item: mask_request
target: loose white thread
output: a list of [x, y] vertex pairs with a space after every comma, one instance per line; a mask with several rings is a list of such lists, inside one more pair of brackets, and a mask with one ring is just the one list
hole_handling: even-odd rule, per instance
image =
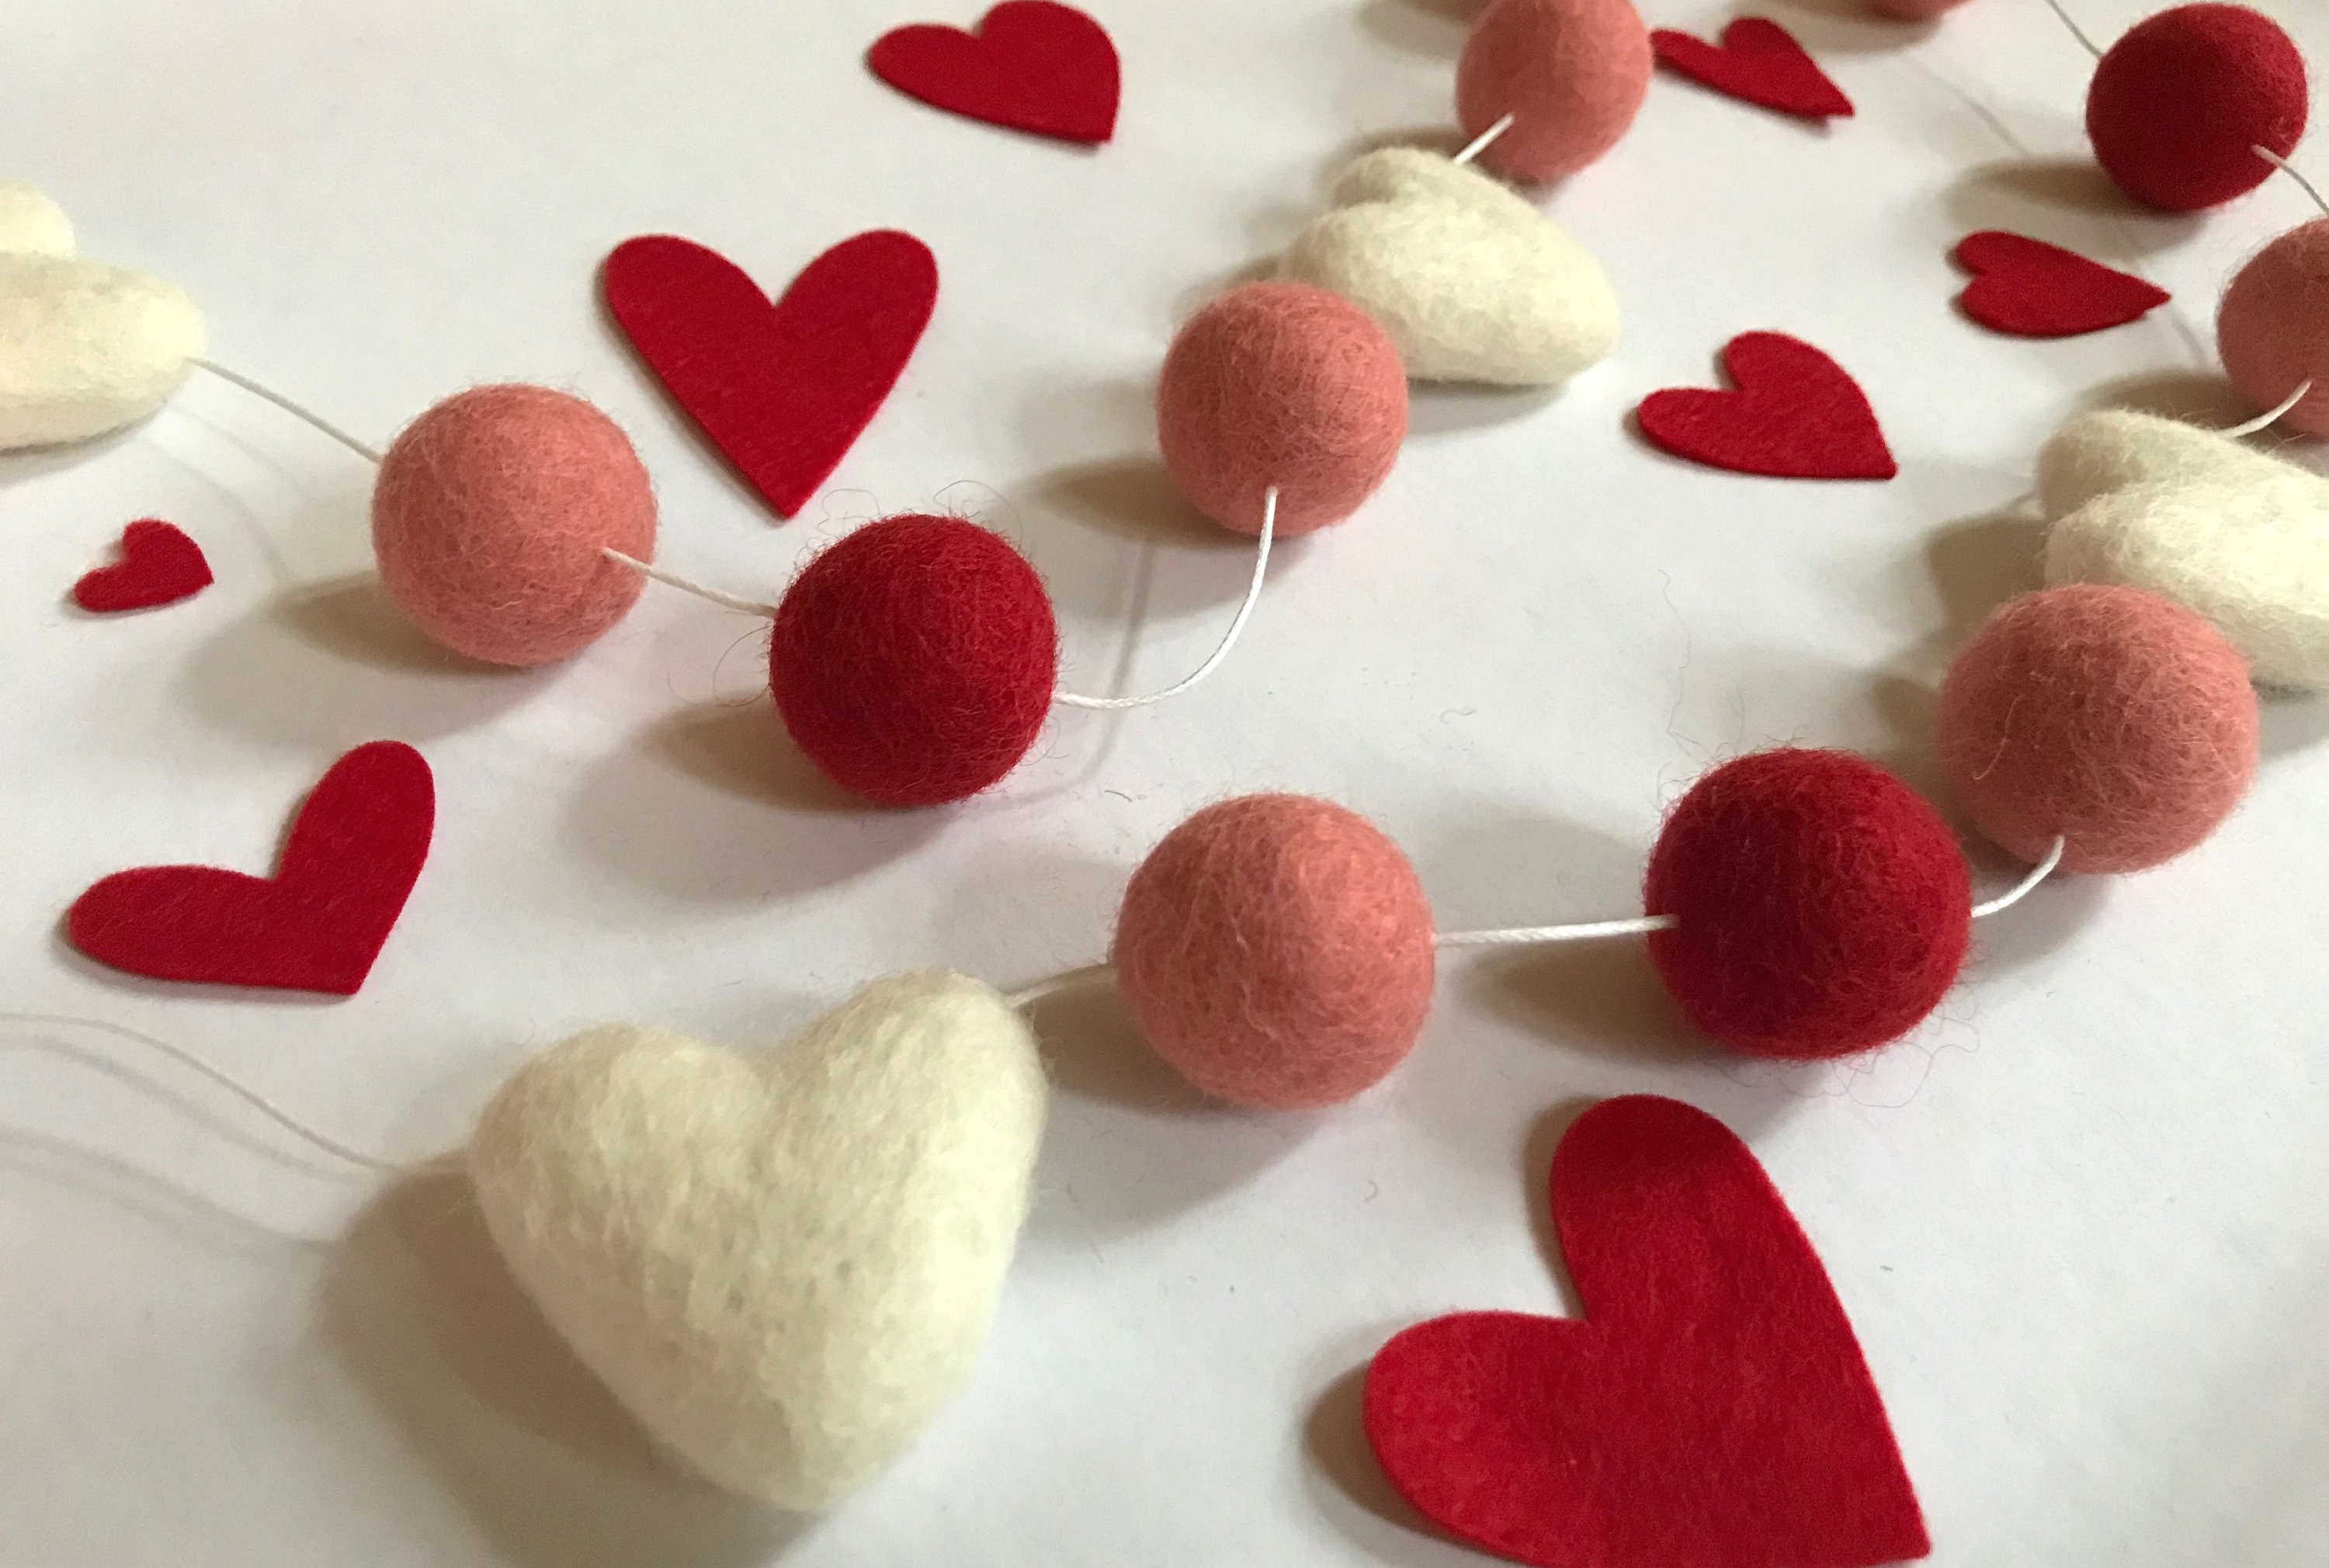
[[1458, 166], [1467, 164], [1475, 159], [1515, 123], [1516, 116], [1508, 112], [1496, 121], [1456, 155], [1451, 161]]
[[2028, 896], [2059, 867], [2066, 850], [2066, 838], [2058, 835], [2045, 858], [2017, 884], [2006, 892], [1992, 899], [1974, 905], [1971, 911], [1971, 919], [1983, 919], [2009, 908]]
[[1118, 711], [1161, 702], [1186, 692], [1211, 675], [1226, 659], [1255, 610], [1262, 590], [1272, 544], [1278, 502], [1278, 488], [1271, 485], [1264, 496], [1264, 512], [1254, 568], [1247, 594], [1220, 645], [1193, 673], [1174, 685], [1158, 692], [1131, 698], [1097, 698], [1065, 692], [1055, 693], [1054, 701], [1062, 706], [1092, 710]]
[[690, 594], [721, 606], [771, 619], [778, 614], [776, 606], [730, 595], [656, 567], [609, 547], [602, 547], [601, 555], [608, 560], [629, 568], [651, 579]]
[[377, 466], [382, 460], [382, 454], [315, 412], [258, 382], [208, 360], [197, 357], [188, 361], [296, 417]]
[[2304, 381], [2278, 405], [2269, 411], [2248, 421], [2223, 430], [2220, 434], [2229, 437], [2243, 437], [2258, 432], [2271, 426], [2310, 395], [2314, 383], [2309, 378]]
[[2077, 40], [2091, 55], [2099, 60], [2105, 52], [2094, 42], [2065, 9], [2060, 0], [2045, 0], [2050, 7]]
[[2325, 214], [2329, 214], [2329, 201], [2312, 182], [2280, 155], [2260, 145], [2251, 145], [2252, 151], [2294, 180]]
[[1068, 972], [1007, 994], [1004, 998], [1005, 1004], [1014, 1009], [1022, 1009], [1058, 993], [1113, 974], [1113, 964], [1104, 962]]
[[1437, 934], [1434, 942], [1440, 947], [1501, 945], [1532, 945], [1645, 934], [1675, 927], [1679, 919], [1672, 914], [1569, 925]]
[[156, 1050], [231, 1094], [288, 1131], [325, 1152], [360, 1168], [385, 1174], [401, 1174], [411, 1168], [406, 1164], [382, 1160], [353, 1148], [306, 1124], [259, 1092], [250, 1088], [193, 1054], [164, 1040], [122, 1026], [70, 1016], [17, 1012], [0, 1013], [0, 1022], [39, 1027], [88, 1028]]

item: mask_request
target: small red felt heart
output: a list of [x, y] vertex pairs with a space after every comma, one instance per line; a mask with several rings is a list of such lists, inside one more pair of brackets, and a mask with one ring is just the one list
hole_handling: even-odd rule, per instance
[[2002, 333], [2025, 337], [2051, 338], [2085, 334], [2133, 322], [2170, 299], [2169, 293], [2140, 277], [2113, 269], [2070, 250], [2010, 231], [1985, 230], [1966, 237], [1952, 253], [1958, 265], [1977, 275], [1958, 297], [1959, 307], [1972, 319]]
[[1658, 59], [1691, 79], [1726, 95], [1799, 117], [1820, 120], [1853, 116], [1852, 102], [1787, 31], [1777, 23], [1756, 16], [1736, 19], [1724, 29], [1720, 47], [1680, 31], [1659, 29], [1650, 35]]
[[868, 65], [876, 76], [901, 92], [939, 108], [975, 119], [1053, 138], [1093, 145], [1104, 144], [1112, 137], [1120, 96], [1120, 64], [1110, 37], [1097, 21], [1078, 9], [1049, 0], [1005, 0], [987, 12], [975, 33], [938, 24], [914, 24], [886, 33], [869, 51]]
[[1780, 477], [1891, 479], [1898, 469], [1871, 405], [1853, 378], [1820, 350], [1786, 334], [1759, 331], [1734, 337], [1722, 350], [1722, 363], [1736, 390], [1679, 389], [1652, 392], [1636, 410], [1640, 429], [1654, 444], [1675, 455], [1739, 472]]
[[76, 900], [67, 916], [68, 938], [86, 956], [119, 970], [159, 980], [354, 994], [361, 987], [398, 918], [428, 855], [434, 819], [433, 775], [421, 754], [401, 742], [373, 742], [344, 754], [318, 783], [295, 820], [274, 878], [199, 866], [147, 867], [116, 873], [95, 883]]
[[811, 262], [773, 304], [741, 269], [705, 246], [671, 236], [636, 237], [618, 245], [603, 266], [602, 287], [608, 308], [639, 355], [707, 436], [781, 517], [790, 518], [828, 477], [881, 408], [901, 374], [933, 313], [938, 289], [938, 266], [927, 245], [902, 231], [875, 230], [838, 243]]
[[174, 524], [154, 518], [129, 522], [120, 539], [120, 562], [89, 571], [75, 582], [71, 596], [77, 605], [91, 613], [107, 614], [165, 606], [191, 596], [214, 581], [206, 559], [194, 540]]
[[1923, 1557], [1930, 1549], [1920, 1510], [1865, 1359], [1816, 1254], [1750, 1150], [1716, 1120], [1675, 1101], [1644, 1094], [1606, 1101], [1581, 1116], [1561, 1142], [1551, 1175], [1551, 1214], [1585, 1316], [1569, 1320], [1511, 1312], [1465, 1313], [1427, 1321], [1393, 1337], [1369, 1366], [1363, 1399], [1366, 1432], [1392, 1485], [1432, 1521], [1487, 1550], [1539, 1568], [1866, 1568]]

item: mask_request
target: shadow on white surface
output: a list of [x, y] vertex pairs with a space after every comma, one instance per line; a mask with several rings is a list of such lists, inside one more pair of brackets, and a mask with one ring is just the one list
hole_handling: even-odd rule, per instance
[[[1363, 1421], [1364, 1362], [1331, 1381], [1311, 1406], [1302, 1432], [1306, 1488], [1317, 1513], [1341, 1535], [1372, 1561], [1397, 1568], [1474, 1568], [1487, 1559], [1442, 1532], [1398, 1494], [1382, 1471], [1364, 1432]], [[1372, 1337], [1359, 1354], [1366, 1357], [1406, 1324], [1391, 1327]]]
[[1948, 215], [1968, 230], [2041, 229], [2037, 237], [2076, 249], [2095, 244], [2065, 230], [2058, 221], [2064, 217], [2115, 220], [2111, 235], [2118, 249], [2145, 256], [2171, 249], [2189, 239], [2200, 224], [2197, 218], [2165, 214], [2137, 205], [2089, 158], [2016, 157], [1976, 165], [1952, 180], [1941, 198]]
[[776, 1560], [816, 1521], [753, 1507], [679, 1471], [547, 1325], [505, 1268], [486, 1231], [465, 1173], [442, 1166], [408, 1177], [386, 1191], [357, 1220], [330, 1262], [320, 1303], [323, 1333], [334, 1354], [507, 1561], [543, 1568], [742, 1568]]
[[1359, 27], [1374, 39], [1421, 56], [1454, 61], [1460, 54], [1470, 30], [1485, 6], [1485, 0], [1368, 0], [1355, 11]]

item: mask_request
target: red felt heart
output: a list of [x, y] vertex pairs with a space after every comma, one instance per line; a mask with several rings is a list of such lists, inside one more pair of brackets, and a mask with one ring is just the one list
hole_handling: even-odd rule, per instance
[[433, 775], [420, 752], [400, 742], [373, 742], [344, 754], [317, 784], [293, 823], [276, 876], [270, 879], [200, 865], [139, 868], [103, 878], [77, 898], [66, 918], [69, 939], [86, 956], [122, 971], [162, 980], [353, 994], [363, 984], [428, 857], [434, 819]]
[[1636, 412], [1640, 429], [1654, 444], [1674, 455], [1738, 472], [1782, 477], [1891, 479], [1898, 469], [1872, 409], [1854, 380], [1823, 352], [1787, 334], [1758, 331], [1735, 337], [1722, 350], [1722, 363], [1736, 390], [1728, 391], [1686, 389], [1658, 390], [1644, 399]]
[[1432, 1521], [1487, 1550], [1540, 1568], [1867, 1568], [1925, 1556], [1930, 1548], [1922, 1516], [1864, 1357], [1816, 1254], [1750, 1150], [1716, 1120], [1671, 1099], [1633, 1095], [1601, 1103], [1578, 1120], [1558, 1148], [1551, 1176], [1551, 1214], [1585, 1316], [1579, 1320], [1482, 1311], [1432, 1319], [1398, 1334], [1377, 1354], [1366, 1376], [1363, 1421], [1377, 1455], [1394, 1487]]
[[672, 236], [641, 236], [618, 245], [604, 264], [602, 284], [608, 306], [640, 356], [706, 435], [781, 517], [791, 518], [831, 474], [889, 396], [930, 319], [938, 290], [937, 262], [926, 245], [904, 232], [875, 230], [840, 242], [811, 262], [773, 304], [737, 266], [705, 247]]
[[82, 609], [94, 613], [114, 613], [164, 606], [189, 597], [214, 581], [206, 559], [194, 540], [174, 524], [154, 518], [129, 522], [120, 539], [120, 562], [88, 572], [75, 582], [71, 596]]
[[939, 108], [975, 119], [1062, 140], [1098, 145], [1112, 137], [1121, 90], [1118, 58], [1108, 33], [1088, 14], [1051, 0], [1005, 0], [989, 10], [974, 33], [933, 23], [905, 26], [884, 34], [869, 51], [868, 64], [876, 76], [897, 89]]
[[1853, 103], [1785, 28], [1766, 19], [1744, 16], [1726, 26], [1719, 47], [1683, 32], [1662, 29], [1652, 32], [1652, 42], [1659, 59], [1680, 72], [1726, 95], [1799, 117], [1820, 120], [1853, 116]]
[[1953, 251], [1957, 263], [1977, 276], [1958, 296], [1959, 306], [1975, 321], [2011, 335], [2038, 338], [2065, 337], [2095, 332], [2133, 322], [2170, 299], [2170, 294], [2142, 278], [2113, 269], [2070, 250], [2012, 232], [1985, 230], [1965, 238]]

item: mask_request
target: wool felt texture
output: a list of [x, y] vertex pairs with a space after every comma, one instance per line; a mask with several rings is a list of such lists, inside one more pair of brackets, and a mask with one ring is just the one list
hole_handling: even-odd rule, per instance
[[421, 754], [403, 743], [382, 741], [360, 746], [339, 758], [318, 783], [296, 817], [272, 879], [202, 866], [146, 867], [107, 876], [82, 893], [67, 914], [66, 934], [75, 948], [99, 963], [150, 979], [353, 995], [361, 988], [401, 912], [428, 856], [435, 816], [433, 776]]
[[910, 25], [885, 33], [869, 51], [868, 65], [877, 77], [910, 97], [957, 115], [1040, 136], [1089, 145], [1104, 144], [1112, 137], [1121, 93], [1118, 54], [1104, 27], [1082, 11], [1048, 0], [1005, 0], [989, 10], [974, 33], [936, 24]]
[[182, 289], [164, 280], [61, 255], [0, 253], [0, 451], [83, 441], [149, 416], [180, 385], [205, 345], [203, 316]]
[[2098, 160], [2114, 182], [2136, 200], [2167, 211], [2192, 211], [2221, 204], [2258, 187], [2276, 171], [2251, 149], [2259, 145], [2286, 158], [2302, 136], [2309, 110], [2305, 61], [2278, 25], [2246, 6], [2203, 3], [2162, 11], [2133, 27], [2105, 52], [2091, 77], [2085, 124]]
[[2228, 378], [2260, 411], [2275, 408], [2308, 380], [2312, 390], [2279, 418], [2279, 423], [2315, 437], [2329, 437], [2329, 218], [2314, 220], [2277, 238], [2240, 268], [2221, 298], [2216, 325], [2218, 347]]
[[772, 693], [784, 723], [801, 751], [842, 787], [880, 804], [914, 808], [965, 799], [997, 783], [1025, 756], [1049, 713], [1058, 671], [1054, 611], [1039, 576], [1006, 540], [960, 518], [916, 514], [894, 517], [860, 528], [824, 551], [797, 577], [779, 604], [768, 652]]
[[1938, 748], [1952, 785], [1979, 831], [2006, 851], [2035, 864], [2060, 835], [2067, 842], [2060, 869], [2072, 873], [2117, 873], [2148, 869], [2192, 849], [2217, 828], [2247, 793], [2258, 762], [2259, 718], [2247, 662], [2224, 636], [2196, 613], [2151, 593], [2122, 586], [2077, 584], [2020, 596], [1997, 609], [1960, 651], [1943, 682], [1936, 719]]
[[2303, 690], [2329, 690], [2329, 480], [2216, 433], [2138, 413], [2087, 415], [2066, 427], [2041, 454], [2041, 492], [2051, 524], [2046, 538], [2045, 571], [2049, 587], [2078, 583], [2117, 584], [2145, 589], [2202, 615], [2240, 652], [2258, 683]]
[[1120, 910], [1112, 955], [1120, 988], [1137, 1027], [1156, 1052], [1201, 1091], [1241, 1105], [1273, 1110], [1318, 1108], [1347, 1101], [1387, 1075], [1412, 1048], [1429, 1012], [1437, 961], [1431, 915], [1419, 878], [1400, 850], [1362, 817], [1329, 802], [1289, 794], [1260, 794], [1222, 802], [1195, 813], [1159, 842], [1129, 882]]
[[1891, 479], [1898, 469], [1872, 408], [1856, 381], [1829, 356], [1809, 344], [1785, 334], [1760, 331], [1734, 337], [1725, 345], [1721, 358], [1733, 390], [1666, 390], [1651, 393], [1637, 408], [1636, 421], [1644, 435], [1662, 450], [1697, 462], [1747, 474], [1795, 478]]
[[1977, 276], [1958, 296], [1959, 308], [1971, 319], [2001, 333], [2021, 337], [2056, 338], [2089, 333], [2133, 322], [2170, 299], [2168, 292], [2142, 278], [2104, 266], [2068, 249], [2009, 231], [1984, 230], [1966, 237], [1952, 252], [1957, 264]]
[[402, 431], [382, 458], [372, 503], [372, 530], [376, 565], [386, 593], [415, 624], [438, 643], [470, 658], [509, 666], [536, 666], [572, 656], [618, 624], [640, 596], [644, 578], [602, 555], [608, 546], [640, 560], [653, 558], [657, 509], [649, 475], [619, 426], [580, 398], [543, 387], [513, 384], [474, 388], [435, 404]]
[[0, 252], [68, 257], [75, 253], [73, 232], [68, 217], [53, 201], [32, 185], [14, 182], [0, 182]]
[[1045, 1113], [1046, 1086], [1035, 1044], [1021, 1017], [990, 989], [959, 975], [921, 972], [879, 981], [777, 1052], [746, 1057], [660, 1029], [618, 1026], [587, 1031], [526, 1064], [486, 1106], [467, 1150], [485, 1224], [514, 1277], [578, 1356], [665, 1450], [716, 1484], [787, 1509], [823, 1508], [843, 1498], [893, 1461], [966, 1382], [993, 1318], [1023, 1218]]
[[1476, 19], [1459, 58], [1456, 83], [1457, 115], [1466, 139], [1479, 136], [1509, 113], [1514, 122], [1477, 156], [1482, 167], [1522, 183], [1546, 183], [1564, 178], [1598, 160], [1631, 127], [1646, 95], [1655, 62], [1648, 33], [1629, 0], [1492, 0]]
[[1280, 490], [1275, 531], [1295, 537], [1344, 520], [1372, 493], [1391, 472], [1408, 426], [1408, 386], [1398, 347], [1361, 307], [1325, 289], [1297, 282], [1258, 282], [1239, 286], [1205, 305], [1183, 325], [1165, 355], [1157, 390], [1158, 436], [1164, 461], [1183, 495], [1207, 516], [1236, 532], [1259, 535], [1269, 488]]
[[828, 477], [872, 419], [900, 379], [934, 311], [939, 280], [935, 258], [920, 239], [896, 230], [872, 230], [840, 242], [812, 261], [773, 304], [740, 268], [704, 246], [670, 236], [648, 236], [623, 241], [604, 263], [601, 286], [608, 308], [638, 354], [705, 435], [780, 517], [790, 519]]
[[81, 609], [93, 613], [115, 613], [165, 606], [189, 597], [214, 581], [209, 565], [197, 542], [174, 525], [158, 519], [135, 520], [126, 527], [120, 540], [120, 561], [85, 573], [74, 585], [71, 596]]
[[1391, 147], [1363, 155], [1343, 173], [1333, 190], [1334, 209], [1306, 227], [1285, 258], [1285, 276], [1331, 290], [1360, 306], [1389, 333], [1410, 379], [1530, 386], [1557, 385], [1604, 357], [1617, 340], [1619, 303], [1606, 274], [1586, 249], [1501, 183], [1441, 155], [1416, 148]]
[[1659, 29], [1650, 34], [1658, 60], [1682, 74], [1724, 95], [1798, 117], [1819, 121], [1854, 115], [1851, 101], [1786, 29], [1764, 18], [1740, 17], [1726, 25], [1718, 46], [1680, 31]]
[[1488, 1552], [1540, 1568], [1867, 1568], [1924, 1557], [1931, 1549], [1920, 1510], [1867, 1361], [1815, 1251], [1749, 1149], [1713, 1118], [1672, 1100], [1639, 1094], [1601, 1102], [1565, 1133], [1551, 1165], [1551, 1215], [1584, 1315], [1574, 1320], [1506, 1311], [1463, 1312], [1410, 1327], [1382, 1347], [1367, 1369], [1363, 1411], [1367, 1434], [1391, 1484], [1433, 1522]]
[[1850, 752], [1779, 747], [1738, 758], [1706, 774], [1674, 806], [1650, 858], [1644, 891], [1646, 913], [1676, 916], [1677, 925], [1648, 937], [1650, 957], [1679, 1008], [1694, 1026], [1721, 1044], [1749, 1056], [1790, 1059], [1830, 1058], [1868, 1050], [1901, 1036], [1928, 1015], [1957, 979], [1970, 939], [1970, 880], [1953, 835], [1931, 806], [1892, 775]]

